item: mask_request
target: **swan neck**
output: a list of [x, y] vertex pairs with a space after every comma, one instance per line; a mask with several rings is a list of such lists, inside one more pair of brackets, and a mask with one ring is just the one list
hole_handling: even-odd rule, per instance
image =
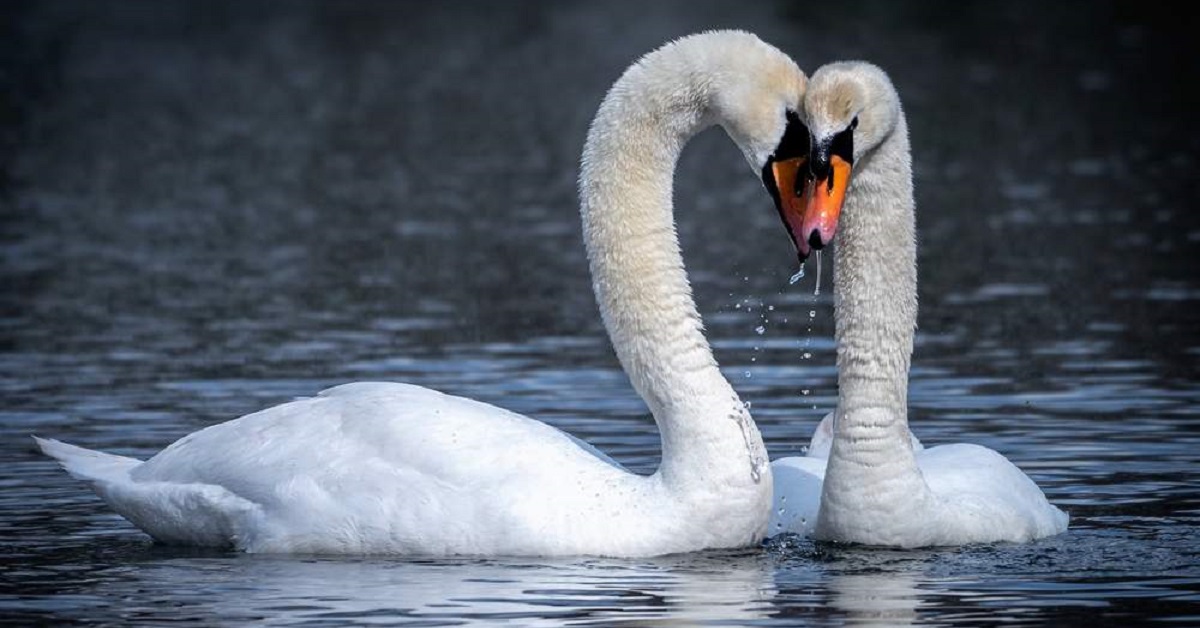
[[819, 538], [874, 544], [901, 544], [904, 540], [894, 536], [896, 521], [917, 520], [927, 515], [936, 502], [917, 465], [907, 424], [907, 388], [917, 311], [914, 206], [910, 154], [905, 121], [902, 114], [892, 134], [860, 163], [848, 193], [836, 253], [835, 280], [836, 333], [838, 344], [839, 400], [816, 533]]
[[847, 410], [863, 407], [887, 408], [906, 424], [908, 379], [917, 317], [916, 243], [911, 159], [906, 123], [901, 112], [895, 129], [875, 151], [865, 156], [853, 178], [844, 209], [842, 229], [837, 243], [834, 280], [839, 383], [839, 408]]
[[663, 443], [663, 459], [660, 471], [667, 479], [703, 476], [736, 460], [738, 474], [758, 481], [766, 471], [766, 452], [758, 432], [736, 393], [721, 373], [707, 341], [684, 268], [673, 216], [672, 200], [674, 169], [683, 146], [694, 134], [718, 122], [710, 113], [711, 88], [701, 68], [689, 68], [677, 58], [646, 59], [629, 69], [607, 94], [591, 127], [582, 160], [580, 187], [583, 230], [596, 297], [602, 317], [619, 359], [637, 392], [646, 401], [659, 427]]

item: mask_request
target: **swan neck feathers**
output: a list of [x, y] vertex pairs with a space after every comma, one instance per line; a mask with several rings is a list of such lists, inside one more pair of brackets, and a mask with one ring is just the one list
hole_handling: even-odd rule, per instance
[[[908, 379], [917, 317], [917, 288], [915, 214], [911, 158], [907, 126], [896, 91], [882, 71], [868, 63], [835, 64], [833, 68], [849, 74], [858, 98], [867, 99], [851, 111], [863, 121], [855, 133], [856, 157], [836, 245], [834, 270], [836, 333], [838, 347], [839, 407], [848, 410], [865, 407], [885, 408], [895, 413], [902, 422], [906, 417]], [[812, 81], [815, 87], [821, 77], [818, 73]]]
[[[598, 305], [615, 350], [635, 389], [647, 403], [663, 436], [663, 462], [660, 472], [669, 477], [695, 476], [702, 466], [710, 474], [717, 457], [729, 455], [728, 442], [743, 452], [741, 472], [744, 476], [748, 459], [756, 478], [767, 471], [765, 448], [748, 412], [719, 370], [706, 338], [685, 271], [673, 215], [673, 177], [679, 155], [689, 138], [709, 126], [722, 125], [755, 168], [759, 168], [782, 136], [786, 106], [799, 107], [805, 77], [787, 56], [747, 32], [724, 31], [683, 38], [646, 55], [622, 75], [605, 97], [590, 128], [582, 158], [580, 184], [582, 226]], [[710, 443], [709, 452], [697, 455], [695, 443]]]

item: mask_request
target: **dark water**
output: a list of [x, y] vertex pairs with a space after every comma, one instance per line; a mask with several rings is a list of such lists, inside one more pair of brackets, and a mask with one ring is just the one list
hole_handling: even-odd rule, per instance
[[[6, 3], [0, 10], [0, 286], [0, 450], [0, 617], [16, 623], [90, 621], [560, 625], [564, 623], [929, 624], [1200, 623], [1200, 325], [1198, 183], [1194, 52], [1180, 16], [1144, 3], [815, 4], [789, 3], [457, 3]], [[761, 549], [639, 560], [427, 560], [248, 556], [155, 546], [31, 448], [30, 432], [142, 458], [192, 430], [348, 380], [404, 380], [495, 403], [566, 428], [643, 473], [657, 465], [656, 430], [617, 365], [597, 320], [574, 210], [576, 165], [587, 124], [606, 87], [633, 58], [670, 38], [708, 27], [751, 28], [811, 69], [836, 58], [866, 57], [893, 74], [910, 118], [917, 171], [922, 307], [912, 383], [913, 428], [927, 444], [967, 441], [994, 447], [1025, 469], [1073, 519], [1068, 534], [1030, 544], [899, 552], [846, 548], [782, 538]], [[821, 297], [813, 297], [812, 277], [789, 288], [791, 251], [765, 193], [728, 139], [709, 132], [686, 151], [677, 181], [680, 232], [699, 303], [719, 359], [764, 431], [773, 456], [795, 455], [836, 397], [828, 256]]]

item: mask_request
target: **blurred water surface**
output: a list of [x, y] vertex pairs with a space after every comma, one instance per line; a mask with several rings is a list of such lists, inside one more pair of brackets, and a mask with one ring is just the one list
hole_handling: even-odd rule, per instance
[[[1196, 108], [1183, 32], [1165, 11], [1127, 3], [1043, 4], [977, 3], [933, 8], [881, 2], [845, 7], [799, 3], [321, 3], [37, 2], [0, 8], [0, 209], [0, 394], [0, 554], [0, 617], [16, 623], [153, 621], [533, 625], [675, 622], [682, 624], [1033, 624], [1160, 619], [1199, 624], [1200, 434], [1197, 135], [1183, 132]], [[786, 50], [808, 71], [835, 58], [869, 58], [893, 74], [910, 119], [917, 171], [922, 306], [911, 392], [913, 430], [928, 444], [968, 441], [996, 448], [1026, 470], [1073, 519], [1068, 534], [1034, 543], [901, 552], [830, 546], [787, 537], [754, 549], [642, 560], [434, 560], [250, 556], [155, 546], [31, 448], [30, 432], [143, 459], [188, 432], [345, 381], [402, 380], [484, 400], [543, 419], [588, 440], [638, 472], [652, 472], [658, 461], [658, 434], [611, 354], [592, 300], [575, 208], [576, 163], [588, 122], [604, 91], [630, 61], [669, 38], [712, 27], [746, 27]], [[765, 192], [727, 139], [708, 132], [686, 151], [677, 178], [678, 227], [710, 339], [730, 380], [751, 406], [773, 456], [796, 455], [836, 397], [829, 261], [819, 298], [810, 278], [789, 287], [792, 254]]]

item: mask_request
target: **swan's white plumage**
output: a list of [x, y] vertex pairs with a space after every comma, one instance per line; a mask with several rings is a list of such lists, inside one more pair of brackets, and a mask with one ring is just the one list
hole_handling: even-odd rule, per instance
[[[814, 431], [804, 456], [784, 457], [771, 462], [774, 481], [773, 507], [768, 534], [793, 533], [811, 537], [816, 527], [828, 458], [831, 452], [834, 439], [834, 413], [828, 413]], [[910, 431], [908, 438], [914, 452], [920, 452], [925, 447]]]
[[830, 64], [813, 73], [805, 99], [804, 117], [816, 144], [853, 126], [853, 171], [839, 228], [835, 272], [835, 312], [838, 350], [839, 396], [837, 411], [824, 419], [814, 435], [808, 456], [779, 459], [772, 464], [775, 486], [770, 533], [791, 532], [828, 540], [887, 546], [912, 547], [998, 541], [1026, 541], [1066, 531], [1068, 516], [1050, 503], [1032, 480], [999, 453], [980, 446], [963, 444], [923, 448], [907, 428], [907, 387], [916, 318], [916, 249], [911, 160], [906, 123], [896, 91], [884, 71], [864, 62]]
[[[934, 511], [909, 519], [897, 519], [892, 511], [878, 510], [878, 520], [863, 526], [887, 532], [902, 546], [953, 545], [990, 540], [1027, 541], [1060, 533], [1067, 528], [1068, 515], [1047, 502], [1042, 492], [1030, 478], [1002, 455], [988, 448], [972, 444], [951, 444], [925, 448], [915, 436], [909, 435], [916, 464], [937, 505]], [[774, 481], [774, 505], [769, 529], [771, 534], [790, 533], [811, 536], [815, 534], [832, 437], [832, 412], [818, 425], [805, 456], [787, 457], [772, 461]], [[924, 536], [930, 537], [928, 542], [908, 542]]]
[[[354, 383], [330, 389], [315, 397], [293, 401], [189, 434], [144, 463], [120, 457], [120, 464], [90, 464], [106, 455], [58, 444], [47, 452], [64, 461], [75, 476], [91, 481], [119, 512], [160, 540], [224, 546], [232, 541], [248, 551], [439, 554], [527, 554], [536, 541], [538, 554], [571, 553], [563, 545], [610, 543], [614, 546], [666, 542], [641, 529], [626, 529], [623, 509], [649, 506], [660, 497], [661, 486], [631, 474], [578, 445], [572, 437], [548, 425], [488, 404], [405, 384]], [[573, 530], [570, 538], [543, 533], [544, 528]], [[665, 530], [665, 521], [654, 527], [643, 519], [644, 528]]]
[[232, 546], [249, 551], [281, 552], [642, 556], [753, 544], [766, 533], [772, 483], [761, 436], [740, 400], [719, 371], [703, 332], [683, 266], [672, 217], [671, 186], [676, 161], [688, 137], [713, 124], [723, 125], [758, 172], [785, 132], [785, 110], [799, 108], [806, 78], [787, 56], [747, 32], [723, 31], [682, 38], [642, 58], [618, 80], [600, 106], [585, 147], [580, 182], [583, 229], [600, 310], [620, 360], [659, 424], [663, 445], [662, 465], [652, 476], [634, 475], [573, 437], [540, 422], [485, 404], [406, 384], [352, 383], [211, 427], [183, 438], [144, 463], [38, 438], [38, 445], [78, 478], [88, 481], [111, 507], [160, 541]]

